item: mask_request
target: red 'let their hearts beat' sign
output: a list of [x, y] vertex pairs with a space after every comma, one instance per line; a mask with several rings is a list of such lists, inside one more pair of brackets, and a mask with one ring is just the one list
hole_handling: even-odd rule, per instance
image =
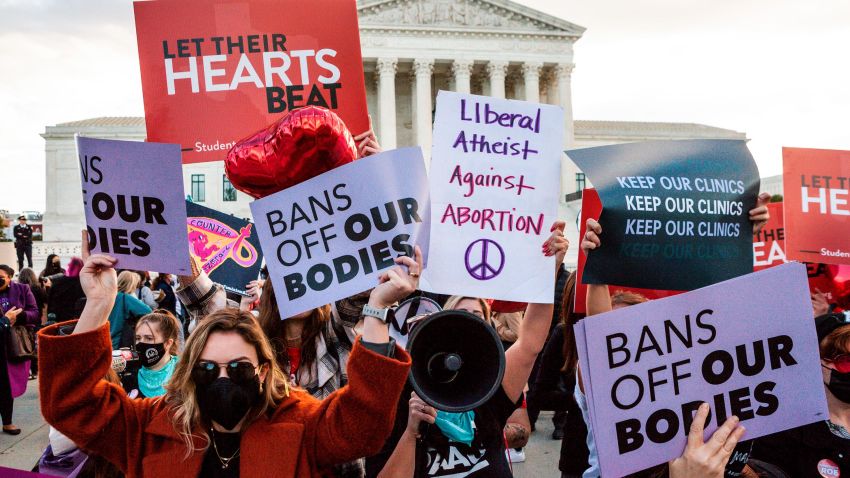
[[293, 109], [311, 105], [329, 108], [341, 117], [352, 134], [364, 133], [369, 127], [356, 5], [355, 0], [312, 0], [308, 3], [294, 0], [187, 0], [179, 1], [136, 1], [134, 5], [148, 141], [181, 144], [184, 164], [223, 159], [235, 142], [270, 124]]

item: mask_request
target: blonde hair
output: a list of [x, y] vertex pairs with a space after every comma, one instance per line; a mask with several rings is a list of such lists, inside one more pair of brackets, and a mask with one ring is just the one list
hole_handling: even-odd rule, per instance
[[136, 324], [135, 331], [138, 331], [142, 324], [147, 324], [151, 327], [155, 324], [163, 336], [163, 343], [172, 338], [172, 344], [167, 351], [170, 355], [178, 355], [180, 346], [179, 333], [181, 325], [177, 318], [169, 311], [165, 309], [158, 309], [153, 312], [145, 315], [140, 318]]
[[488, 324], [492, 325], [490, 305], [482, 298], [455, 295], [448, 298], [443, 308], [445, 310], [451, 310], [456, 308], [461, 301], [468, 300], [478, 301], [482, 309], [484, 315], [483, 320]]
[[[254, 346], [260, 365], [267, 365], [268, 371], [261, 385], [260, 398], [258, 402], [248, 413], [242, 429], [265, 413], [276, 408], [281, 401], [289, 395], [290, 389], [287, 379], [277, 364], [272, 347], [255, 318], [248, 312], [229, 308], [216, 311], [208, 315], [200, 322], [187, 341], [183, 353], [177, 363], [170, 381], [165, 385], [166, 393], [164, 400], [173, 410], [172, 419], [176, 430], [183, 440], [187, 448], [186, 459], [195, 451], [204, 451], [209, 447], [210, 437], [206, 430], [202, 428], [201, 415], [195, 394], [196, 387], [192, 377], [192, 371], [197, 363], [210, 335], [217, 332], [236, 332], [248, 343]], [[207, 443], [200, 449], [196, 448], [193, 440], [197, 436]]]
[[118, 291], [133, 295], [139, 287], [141, 280], [138, 274], [131, 271], [125, 270], [118, 275], [117, 282]]

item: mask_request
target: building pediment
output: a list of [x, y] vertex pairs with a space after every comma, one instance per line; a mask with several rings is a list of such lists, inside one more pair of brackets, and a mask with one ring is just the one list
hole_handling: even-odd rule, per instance
[[360, 0], [358, 4], [358, 13], [361, 29], [426, 30], [501, 33], [517, 33], [562, 36], [578, 39], [584, 32], [585, 28], [508, 0]]

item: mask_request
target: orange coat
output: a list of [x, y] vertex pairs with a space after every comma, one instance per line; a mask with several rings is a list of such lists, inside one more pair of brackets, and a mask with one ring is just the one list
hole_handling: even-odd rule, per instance
[[[46, 328], [39, 333], [40, 395], [44, 419], [84, 449], [100, 455], [117, 465], [129, 477], [198, 477], [205, 451], [194, 452], [185, 460], [186, 447], [172, 424], [168, 408], [160, 398], [131, 400], [119, 386], [101, 380], [111, 365], [111, 344], [108, 324], [94, 331], [63, 337], [57, 336], [57, 325]], [[371, 352], [357, 342], [351, 353], [348, 365], [349, 385], [338, 390], [321, 402], [302, 390], [294, 390], [273, 412], [254, 421], [243, 432], [241, 443], [240, 477], [319, 477], [327, 466], [374, 454], [380, 450], [392, 429], [397, 403], [408, 373], [410, 358], [401, 348], [396, 348], [396, 360]], [[205, 445], [199, 438], [195, 447]]]

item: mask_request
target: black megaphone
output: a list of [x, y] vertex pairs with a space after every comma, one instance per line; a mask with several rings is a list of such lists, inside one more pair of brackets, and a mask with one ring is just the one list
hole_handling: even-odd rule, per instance
[[503, 346], [495, 329], [478, 317], [468, 312], [456, 310], [442, 310], [424, 319], [413, 328], [406, 348], [412, 357], [410, 381], [415, 392], [421, 399], [438, 410], [449, 412], [463, 412], [477, 408], [491, 398], [501, 385], [505, 369], [505, 359]]

